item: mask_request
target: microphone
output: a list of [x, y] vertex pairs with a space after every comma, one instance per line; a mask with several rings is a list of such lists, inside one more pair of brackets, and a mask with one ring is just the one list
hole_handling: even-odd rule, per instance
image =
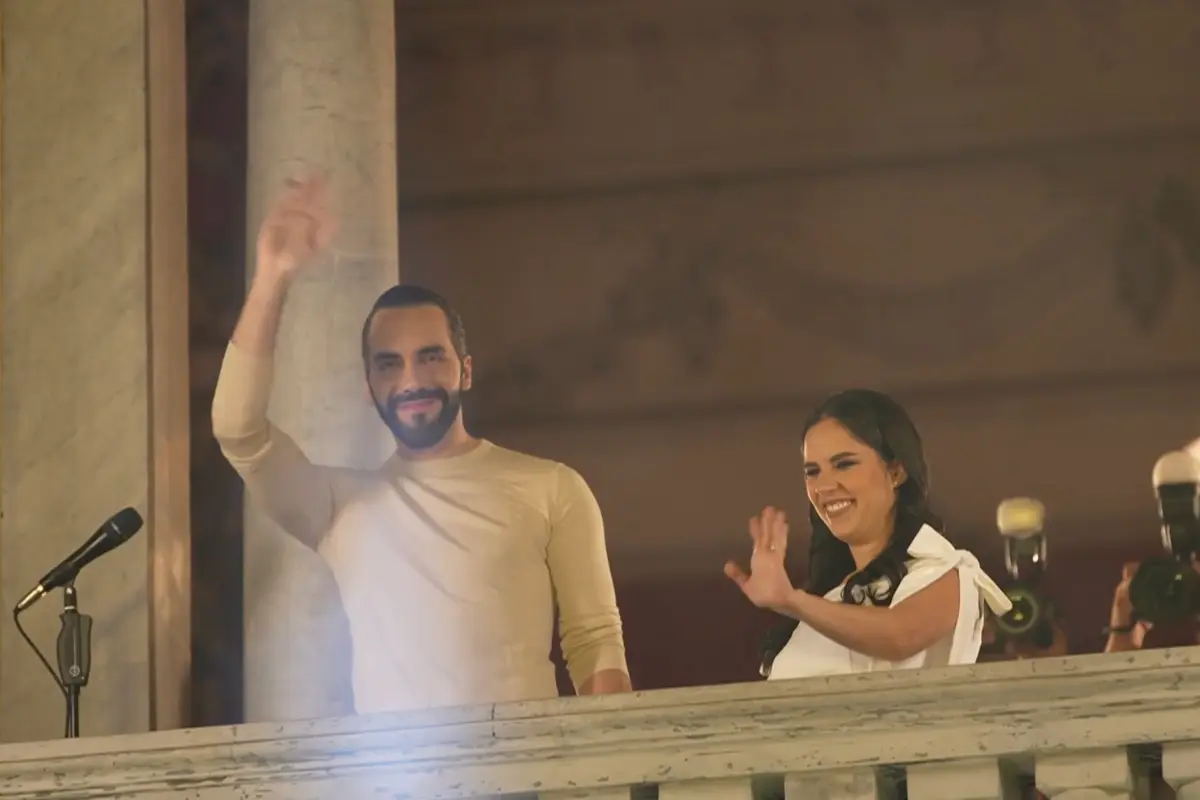
[[25, 595], [15, 608], [14, 613], [18, 614], [26, 610], [51, 591], [72, 582], [81, 570], [94, 560], [126, 542], [143, 527], [143, 519], [137, 510], [130, 507], [119, 511], [107, 520], [82, 546], [47, 573], [32, 590]]

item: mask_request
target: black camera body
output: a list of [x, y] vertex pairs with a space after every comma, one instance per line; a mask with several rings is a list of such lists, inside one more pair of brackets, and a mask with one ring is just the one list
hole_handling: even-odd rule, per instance
[[1004, 615], [996, 618], [996, 629], [1006, 640], [1030, 644], [1041, 649], [1050, 647], [1054, 642], [1053, 605], [1037, 591], [1048, 560], [1048, 545], [1043, 529], [1045, 510], [1042, 502], [1029, 498], [1012, 498], [1002, 502], [997, 511], [997, 526], [1004, 540], [1005, 565], [1011, 580], [1005, 590], [1013, 608]]
[[1140, 564], [1130, 584], [1129, 595], [1135, 619], [1155, 623], [1173, 623], [1200, 616], [1200, 574], [1194, 565], [1200, 553], [1200, 462], [1184, 451], [1164, 455], [1155, 465], [1153, 479], [1159, 503], [1162, 543], [1166, 554], [1159, 558], [1146, 560]]

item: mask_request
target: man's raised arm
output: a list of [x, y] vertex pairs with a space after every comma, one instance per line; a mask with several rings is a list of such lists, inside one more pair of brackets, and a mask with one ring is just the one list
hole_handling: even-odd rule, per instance
[[331, 471], [312, 464], [292, 439], [268, 422], [267, 411], [273, 379], [275, 346], [283, 306], [293, 275], [331, 239], [332, 227], [325, 204], [325, 188], [322, 182], [313, 179], [289, 185], [288, 191], [273, 207], [259, 232], [254, 280], [226, 353], [215, 392], [212, 410], [213, 431], [224, 455], [244, 480], [252, 498], [286, 531], [314, 548], [331, 524], [334, 508]]

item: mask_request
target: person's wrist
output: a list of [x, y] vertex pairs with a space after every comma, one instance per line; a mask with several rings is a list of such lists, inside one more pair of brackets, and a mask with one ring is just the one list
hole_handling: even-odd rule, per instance
[[783, 615], [795, 617], [803, 611], [804, 592], [798, 592], [793, 588], [789, 588], [786, 592], [782, 592], [769, 607], [775, 612]]
[[1131, 610], [1122, 610], [1114, 609], [1110, 615], [1109, 623], [1104, 630], [1105, 634], [1111, 637], [1116, 636], [1130, 637], [1134, 634], [1136, 627]]
[[1132, 629], [1134, 623], [1133, 618], [1132, 611], [1113, 609], [1110, 614], [1109, 625], [1109, 629]]
[[276, 299], [285, 294], [291, 283], [292, 278], [291, 274], [264, 260], [260, 260], [257, 264], [250, 288], [250, 294], [265, 299]]

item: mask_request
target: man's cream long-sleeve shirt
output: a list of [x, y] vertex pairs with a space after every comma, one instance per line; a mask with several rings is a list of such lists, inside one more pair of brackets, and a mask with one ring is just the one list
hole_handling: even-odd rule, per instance
[[334, 573], [350, 625], [353, 643], [353, 683], [358, 713], [364, 713], [554, 697], [558, 695], [550, 651], [556, 606], [564, 656], [576, 688], [604, 669], [627, 671], [621, 624], [606, 551], [602, 519], [595, 497], [579, 474], [565, 465], [508, 450], [485, 441], [463, 456], [415, 461], [393, 457], [376, 471], [351, 470], [313, 465], [291, 438], [268, 422], [267, 409], [273, 375], [273, 362], [228, 346], [213, 404], [213, 429], [226, 457], [244, 479], [252, 499], [287, 531], [318, 551]]

